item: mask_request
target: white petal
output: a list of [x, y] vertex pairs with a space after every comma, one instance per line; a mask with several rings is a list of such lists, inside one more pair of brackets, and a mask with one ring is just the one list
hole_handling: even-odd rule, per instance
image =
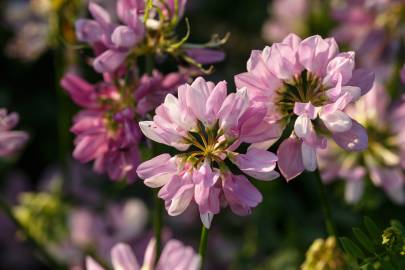
[[303, 142], [301, 146], [302, 156], [303, 163], [306, 170], [311, 171], [315, 171], [317, 167], [316, 149], [313, 147]]
[[98, 264], [95, 260], [90, 257], [86, 257], [86, 269], [89, 270], [106, 270], [103, 267]]
[[298, 116], [295, 122], [294, 127], [295, 134], [300, 138], [305, 138], [308, 134], [311, 129], [311, 124], [312, 126], [311, 120], [305, 115], [301, 115], [299, 116]]
[[356, 86], [343, 86], [342, 88], [342, 92], [345, 93], [347, 92], [350, 93], [351, 97], [352, 97], [351, 102], [355, 102], [356, 101], [361, 97], [361, 88]]
[[321, 114], [321, 118], [328, 129], [333, 132], [344, 132], [350, 130], [352, 126], [352, 121], [350, 117], [345, 113], [341, 111], [337, 110], [334, 112], [325, 114]]
[[173, 175], [173, 173], [166, 173], [164, 174], [160, 174], [153, 177], [148, 178], [144, 180], [144, 184], [149, 187], [154, 188], [162, 187], [164, 185], [170, 180]]
[[364, 190], [364, 181], [360, 180], [361, 181], [348, 181], [346, 182], [345, 191], [345, 199], [347, 203], [353, 204], [358, 202], [362, 195]]
[[278, 138], [274, 139], [273, 139], [266, 141], [258, 143], [254, 143], [250, 145], [248, 149], [253, 148], [261, 149], [266, 150], [272, 146], [278, 139]]
[[404, 188], [402, 187], [399, 187], [395, 188], [386, 188], [385, 190], [390, 199], [397, 204], [401, 205], [405, 204], [405, 195]]
[[205, 213], [207, 214], [200, 214], [200, 217], [203, 224], [207, 229], [210, 229], [211, 224], [214, 216], [214, 214], [210, 212]]
[[153, 121], [140, 121], [139, 124], [141, 130], [144, 135], [151, 140], [160, 143], [165, 144], [164, 140], [156, 133], [156, 129], [158, 128]]
[[[156, 239], [154, 238], [152, 238], [149, 243], [147, 247], [145, 252], [143, 264], [141, 269], [153, 269], [155, 264], [156, 254]], [[135, 267], [134, 270], [136, 270]]]
[[192, 187], [188, 188], [184, 188], [185, 190], [179, 195], [174, 198], [173, 199], [170, 206], [168, 210], [169, 215], [174, 216], [181, 215], [179, 214], [183, 213], [190, 203], [193, 197], [194, 191]]

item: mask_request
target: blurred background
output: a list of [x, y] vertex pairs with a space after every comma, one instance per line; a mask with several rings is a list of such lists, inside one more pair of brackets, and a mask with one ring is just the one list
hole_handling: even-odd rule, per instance
[[[78, 109], [61, 89], [59, 82], [63, 73], [68, 70], [79, 70], [94, 81], [100, 78], [86, 66], [86, 52], [75, 40], [73, 25], [76, 18], [88, 16], [86, 4], [78, 0], [2, 0], [0, 6], [0, 107], [20, 113], [19, 129], [30, 133], [30, 139], [24, 150], [16, 157], [0, 161], [0, 188], [2, 196], [14, 207], [14, 213], [28, 229], [51, 254], [74, 269], [81, 269], [84, 253], [107, 259], [110, 246], [119, 241], [131, 242], [142, 252], [152, 232], [151, 220], [153, 204], [151, 191], [140, 182], [128, 183], [109, 181], [107, 176], [93, 174], [90, 165], [82, 165], [72, 159], [72, 136], [69, 130], [72, 117]], [[265, 269], [280, 270], [299, 269], [305, 258], [305, 252], [315, 239], [326, 237], [320, 202], [313, 174], [305, 173], [289, 183], [281, 179], [268, 183], [255, 182], [263, 194], [264, 200], [249, 216], [242, 218], [235, 216], [227, 209], [215, 218], [210, 234], [207, 269]], [[186, 13], [191, 25], [191, 42], [206, 42], [214, 32], [220, 35], [232, 33], [224, 49], [227, 59], [215, 66], [215, 72], [207, 77], [212, 81], [227, 80], [231, 90], [234, 86], [233, 75], [246, 71], [246, 63], [251, 51], [281, 40], [287, 33], [294, 32], [303, 37], [315, 34], [324, 36], [339, 35], [343, 22], [332, 12], [336, 1], [296, 0], [277, 1], [259, 0], [252, 1], [236, 0], [189, 0]], [[376, 188], [368, 181], [362, 198], [354, 206], [345, 202], [343, 180], [325, 186], [339, 235], [350, 235], [352, 227], [360, 225], [363, 216], [369, 216], [382, 227], [394, 218], [405, 222], [404, 208], [390, 201], [382, 190]], [[384, 41], [384, 48], [370, 50], [374, 60], [367, 56], [362, 64], [372, 67], [379, 73], [379, 79], [393, 97], [399, 97], [404, 88], [399, 79], [399, 69], [404, 61], [403, 22], [404, 13], [393, 16], [399, 20], [387, 39], [384, 35], [376, 36], [376, 41]], [[0, 269], [47, 269], [35, 255], [37, 251], [4, 213], [0, 211]], [[196, 209], [190, 209], [178, 218], [165, 217], [164, 238], [175, 237], [196, 248], [199, 240], [200, 221]], [[342, 41], [340, 49], [367, 49], [361, 45]], [[114, 0], [103, 0], [101, 5], [114, 7]], [[183, 24], [178, 31], [184, 34], [185, 28]], [[400, 31], [391, 36], [393, 30]], [[370, 16], [376, 16], [371, 9]], [[384, 11], [378, 10], [377, 16]]]

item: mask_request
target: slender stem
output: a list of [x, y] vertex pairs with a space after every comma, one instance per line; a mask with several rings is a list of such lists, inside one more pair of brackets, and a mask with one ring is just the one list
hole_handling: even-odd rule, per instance
[[203, 225], [202, 225], [200, 241], [199, 246], [199, 254], [201, 257], [201, 268], [199, 269], [203, 270], [204, 269], [204, 265], [206, 253], [208, 240], [208, 229]]
[[332, 236], [337, 236], [335, 227], [331, 214], [330, 205], [325, 192], [324, 185], [322, 181], [319, 169], [317, 169], [314, 173], [316, 180], [318, 190], [322, 206], [323, 213], [324, 215], [326, 228], [329, 235]]
[[154, 55], [150, 53], [147, 53], [145, 56], [145, 71], [149, 77], [150, 76], [151, 76], [153, 72], [154, 66]]
[[163, 202], [158, 196], [158, 190], [156, 189], [154, 190], [155, 206], [153, 219], [154, 233], [156, 241], [156, 262], [157, 262], [160, 256], [162, 243], [161, 245], [161, 235], [163, 220]]
[[35, 239], [30, 234], [13, 214], [11, 207], [1, 195], [0, 198], [0, 207], [8, 218], [12, 221], [19, 230], [23, 231], [25, 237], [27, 241], [38, 253], [40, 259], [47, 265], [52, 269], [59, 270], [67, 270], [66, 266], [62, 264], [50, 255], [44, 246]]

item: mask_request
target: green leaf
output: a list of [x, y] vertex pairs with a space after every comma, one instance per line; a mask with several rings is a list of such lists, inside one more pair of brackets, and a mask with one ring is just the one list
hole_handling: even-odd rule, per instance
[[379, 242], [381, 236], [381, 232], [377, 225], [376, 225], [372, 219], [366, 216], [365, 218], [364, 216], [364, 224], [367, 230], [369, 235], [374, 242]]
[[353, 241], [346, 237], [342, 237], [341, 236], [340, 241], [345, 251], [350, 255], [356, 258], [362, 259], [366, 256], [365, 255], [363, 252]]
[[403, 234], [405, 234], [405, 229], [401, 222], [400, 222], [397, 220], [391, 220], [391, 222], [390, 222], [392, 227], [396, 228], [397, 230]]
[[381, 269], [388, 270], [395, 270], [395, 268], [390, 261], [385, 260], [381, 260], [380, 262], [382, 267]]
[[365, 270], [374, 270], [374, 267], [369, 263], [367, 263], [363, 265], [360, 267], [360, 269]]
[[375, 246], [373, 242], [363, 231], [358, 228], [353, 228], [353, 232], [355, 236], [358, 241], [365, 249], [371, 253], [374, 253], [375, 251]]

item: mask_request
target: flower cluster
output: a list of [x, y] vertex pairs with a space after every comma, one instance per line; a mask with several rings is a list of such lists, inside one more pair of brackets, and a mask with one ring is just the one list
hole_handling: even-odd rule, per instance
[[[294, 34], [290, 34], [280, 43], [274, 43], [271, 47], [267, 47], [262, 51], [253, 51], [247, 65], [247, 72], [235, 76], [235, 82], [238, 88], [246, 87], [250, 98], [254, 100], [260, 100], [267, 105], [269, 114], [267, 117], [273, 119], [283, 130], [290, 125], [293, 130], [278, 148], [279, 166], [282, 175], [288, 180], [297, 176], [305, 169], [312, 171], [317, 168], [316, 152], [326, 147], [326, 138], [330, 137], [341, 147], [349, 151], [361, 151], [367, 147], [367, 133], [361, 125], [344, 112], [346, 106], [356, 101], [371, 89], [374, 79], [373, 73], [360, 69], [355, 69], [354, 52], [339, 52], [337, 44], [333, 38], [324, 39], [319, 36], [312, 36], [302, 40]], [[268, 148], [273, 141], [266, 144], [262, 144], [261, 147]]]
[[403, 41], [405, 17], [405, 6], [402, 0], [384, 1], [372, 1], [362, 0], [358, 1], [348, 0], [339, 0], [334, 3], [332, 14], [339, 25], [334, 29], [334, 35], [339, 42], [350, 44], [351, 47], [359, 53], [359, 59], [362, 65], [371, 68], [378, 69], [379, 77], [388, 78], [392, 71], [392, 63], [400, 52], [400, 47], [399, 42]]
[[[76, 23], [76, 33], [78, 40], [88, 44], [93, 48], [96, 57], [92, 63], [95, 70], [104, 75], [104, 81], [92, 85], [73, 73], [67, 73], [61, 81], [62, 86], [68, 93], [76, 104], [84, 109], [74, 119], [74, 123], [71, 131], [76, 135], [73, 156], [83, 163], [94, 161], [94, 170], [99, 173], [107, 172], [110, 178], [115, 180], [122, 179], [132, 180], [136, 179], [135, 170], [140, 160], [140, 143], [142, 136], [136, 121], [148, 118], [150, 113], [163, 101], [166, 94], [174, 92], [179, 85], [185, 83], [195, 70], [179, 64], [178, 71], [165, 74], [160, 73], [157, 69], [153, 70], [154, 63], [164, 61], [163, 54], [169, 54], [201, 68], [203, 64], [208, 64], [223, 60], [224, 54], [218, 50], [206, 49], [203, 45], [196, 48], [187, 48], [187, 36], [179, 41], [175, 35], [175, 28], [183, 14], [187, 1], [160, 1], [156, 2], [140, 0], [117, 0], [116, 5], [116, 11], [119, 22], [114, 21], [112, 16], [101, 6], [93, 2], [89, 2], [89, 11], [94, 19], [79, 19]], [[145, 69], [142, 76], [143, 70], [136, 65], [138, 60], [145, 62]], [[210, 48], [214, 48], [224, 41], [209, 43]], [[202, 56], [205, 61], [198, 62]]]
[[162, 187], [158, 196], [165, 200], [167, 210], [170, 215], [179, 215], [186, 209], [192, 200], [198, 205], [202, 221], [206, 227], [210, 226], [213, 215], [218, 214], [221, 206], [229, 205], [232, 211], [239, 215], [245, 215], [250, 213], [250, 209], [262, 201], [261, 193], [255, 188], [245, 176], [232, 173], [226, 162], [227, 158], [246, 174], [262, 180], [270, 180], [278, 177], [278, 173], [274, 171], [277, 159], [275, 155], [269, 152], [252, 147], [243, 155], [236, 150], [243, 143], [257, 143], [277, 138], [279, 131], [273, 124], [272, 120], [267, 118], [268, 110], [264, 103], [259, 103], [249, 100], [246, 88], [240, 89], [235, 93], [227, 95], [227, 87], [224, 81], [217, 83], [207, 82], [201, 77], [195, 80], [191, 85], [187, 84], [178, 87], [178, 99], [172, 95], [167, 95], [164, 103], [157, 108], [153, 121], [146, 121], [140, 122], [140, 127], [145, 136], [154, 141], [171, 146], [182, 152], [172, 157], [167, 154], [163, 154], [141, 164], [137, 170], [139, 177], [145, 180], [145, 184], [151, 187]]
[[382, 188], [393, 201], [399, 204], [405, 204], [405, 193], [404, 189], [405, 181], [405, 177], [403, 171], [405, 165], [401, 158], [405, 156], [405, 149], [403, 145], [405, 104], [403, 99], [398, 103], [393, 105], [385, 89], [380, 85], [376, 83], [371, 91], [361, 100], [347, 109], [348, 114], [357, 119], [367, 130], [369, 141], [369, 146], [365, 151], [357, 153], [343, 151], [331, 143], [325, 150], [321, 152], [320, 165], [323, 180], [327, 183], [338, 178], [346, 180], [345, 198], [348, 202], [353, 203], [357, 202], [362, 196], [364, 189], [364, 181], [368, 176], [374, 185]]
[[[169, 270], [173, 269], [186, 270], [196, 270], [200, 269], [201, 259], [199, 255], [196, 255], [192, 248], [185, 246], [180, 242], [176, 240], [170, 240], [165, 246], [156, 265], [155, 266], [156, 254], [156, 242], [153, 238], [146, 249], [142, 266], [141, 267], [131, 249], [131, 247], [126, 244], [120, 243], [114, 246], [111, 251], [111, 261], [113, 266], [113, 270], [139, 270], [143, 269], [152, 270]], [[105, 270], [95, 260], [90, 257], [88, 257], [86, 261], [86, 270]]]
[[73, 156], [80, 161], [85, 163], [94, 160], [94, 170], [99, 173], [108, 172], [110, 178], [117, 180], [121, 179], [134, 180], [136, 176], [135, 170], [140, 161], [139, 150], [139, 143], [142, 137], [135, 119], [144, 116], [163, 100], [164, 95], [172, 91], [181, 83], [185, 82], [186, 76], [180, 73], [171, 73], [164, 76], [157, 71], [151, 76], [144, 75], [137, 85], [131, 86], [118, 83], [115, 85], [106, 75], [106, 80], [97, 84], [90, 84], [71, 72], [66, 74], [61, 83], [76, 104], [84, 108], [74, 119], [74, 124], [71, 130], [76, 136]]
[[262, 30], [262, 35], [265, 40], [269, 42], [278, 42], [282, 40], [285, 36], [292, 32], [299, 34], [303, 34], [307, 32], [305, 21], [309, 15], [310, 11], [310, 4], [308, 0], [274, 0], [276, 1], [271, 1], [271, 5], [269, 5], [269, 10], [272, 16], [264, 24]]
[[0, 157], [7, 157], [11, 156], [19, 151], [24, 146], [27, 141], [29, 137], [27, 133], [22, 131], [15, 131], [11, 130], [18, 124], [19, 118], [18, 113], [12, 113], [8, 114], [6, 109], [2, 108], [0, 110]]
[[[156, 1], [156, 6], [149, 6], [152, 1], [138, 0], [131, 1], [125, 0], [118, 0], [116, 12], [120, 22], [115, 22], [106, 10], [96, 3], [90, 2], [89, 7], [89, 11], [94, 19], [81, 19], [76, 22], [76, 31], [78, 39], [83, 42], [88, 43], [94, 50], [96, 57], [93, 62], [93, 66], [95, 70], [101, 73], [108, 72], [113, 72], [121, 67], [125, 68], [137, 57], [144, 54], [169, 54], [175, 57], [179, 57], [191, 64], [198, 65], [215, 63], [223, 60], [224, 54], [218, 50], [208, 49], [203, 47], [189, 48], [184, 44], [188, 36], [180, 40], [173, 38], [175, 28], [183, 14], [187, 0]], [[211, 47], [213, 47], [223, 44], [224, 40]]]

